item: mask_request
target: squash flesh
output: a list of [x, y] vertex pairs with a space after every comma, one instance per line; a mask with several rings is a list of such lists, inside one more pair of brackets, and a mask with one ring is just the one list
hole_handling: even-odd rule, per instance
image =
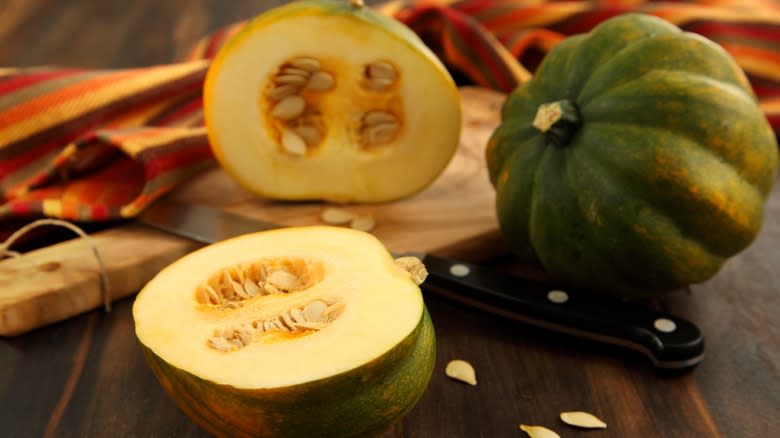
[[[209, 72], [205, 89], [205, 114], [210, 140], [215, 154], [221, 165], [244, 187], [263, 196], [281, 199], [325, 199], [342, 201], [375, 202], [402, 198], [423, 189], [443, 171], [457, 148], [460, 132], [460, 111], [459, 98], [454, 83], [440, 62], [412, 35], [396, 31], [397, 23], [388, 23], [366, 13], [336, 13], [323, 7], [291, 9], [288, 14], [275, 13], [252, 23], [220, 52]], [[293, 56], [313, 56], [322, 62], [322, 70], [333, 74], [336, 80], [334, 88], [324, 93], [302, 92], [303, 96], [321, 113], [326, 129], [324, 141], [315, 147], [310, 147], [304, 156], [291, 156], [280, 151], [280, 129], [268, 115], [273, 103], [262, 97], [267, 77]], [[357, 117], [372, 109], [391, 110], [402, 118], [400, 133], [389, 143], [363, 148], [357, 146], [354, 130]], [[360, 87], [363, 66], [383, 58], [395, 64], [400, 74], [399, 84], [386, 93], [370, 92]]]
[[[234, 239], [204, 248], [183, 258], [160, 273], [138, 295], [133, 310], [138, 338], [143, 345], [171, 366], [216, 383], [241, 388], [282, 388], [322, 379], [357, 368], [380, 357], [410, 334], [421, 321], [424, 306], [419, 289], [406, 272], [394, 265], [392, 257], [377, 240], [364, 233], [332, 227], [311, 227], [293, 231], [282, 229]], [[206, 310], [195, 300], [194, 291], [203, 278], [215, 271], [240, 262], [267, 257], [307, 257], [324, 263], [324, 278], [307, 290], [282, 296], [276, 295], [257, 297], [242, 308], [225, 310]], [[271, 337], [271, 341], [253, 343], [238, 351], [224, 352], [209, 348], [206, 342], [215, 329], [235, 321], [243, 321], [271, 316], [298, 303], [327, 296], [341, 299], [346, 304], [343, 314], [322, 330], [295, 337]]]

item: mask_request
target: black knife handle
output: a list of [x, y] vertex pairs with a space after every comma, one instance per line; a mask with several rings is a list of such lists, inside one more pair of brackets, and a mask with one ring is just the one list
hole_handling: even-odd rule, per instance
[[657, 312], [647, 308], [608, 297], [581, 291], [555, 289], [542, 283], [500, 273], [476, 265], [425, 254], [422, 258], [429, 275], [422, 286], [453, 300], [497, 314], [547, 329], [633, 349], [649, 357], [655, 367], [679, 369], [693, 367], [702, 360], [704, 351], [704, 340], [698, 327], [688, 321], [667, 313]]

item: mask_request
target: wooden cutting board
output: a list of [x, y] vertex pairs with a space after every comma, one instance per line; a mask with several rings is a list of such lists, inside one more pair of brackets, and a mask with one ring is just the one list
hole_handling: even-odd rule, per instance
[[[489, 182], [484, 157], [486, 141], [499, 121], [499, 111], [505, 95], [481, 88], [461, 88], [461, 103], [464, 115], [461, 143], [457, 153], [444, 172], [430, 187], [414, 196], [395, 202], [376, 205], [348, 205], [340, 207], [356, 213], [372, 215], [378, 224], [372, 232], [393, 252], [421, 251], [473, 261], [485, 260], [507, 252], [498, 232], [494, 211], [494, 191]], [[101, 270], [94, 253], [84, 239], [75, 239], [30, 252], [17, 259], [6, 259], [0, 263], [0, 335], [7, 336], [20, 334], [102, 306], [104, 297], [100, 274]], [[163, 267], [201, 245], [135, 224], [129, 223], [91, 235], [101, 259], [107, 283], [108, 296], [111, 301], [134, 294]], [[168, 196], [177, 200], [213, 206], [225, 210], [290, 226], [321, 224], [320, 214], [329, 204], [313, 202], [305, 203], [275, 202], [259, 198], [240, 188], [220, 168], [214, 168], [178, 188]]]

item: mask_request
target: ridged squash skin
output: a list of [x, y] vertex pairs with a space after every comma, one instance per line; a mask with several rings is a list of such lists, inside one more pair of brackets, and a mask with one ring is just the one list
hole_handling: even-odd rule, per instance
[[[741, 69], [722, 47], [698, 35], [684, 32], [660, 18], [639, 14], [625, 14], [601, 23], [589, 33], [566, 38], [548, 54], [532, 79], [510, 93], [502, 109], [502, 121], [491, 137], [485, 154], [490, 177], [496, 192], [496, 211], [503, 237], [522, 259], [541, 265], [553, 280], [627, 298], [654, 295], [709, 279], [718, 272], [725, 261], [748, 246], [760, 231], [765, 203], [777, 173], [778, 143]], [[547, 127], [541, 105], [556, 103], [558, 121]]]
[[161, 359], [151, 350], [142, 346], [148, 364], [161, 385], [184, 413], [198, 425], [215, 437], [253, 438], [257, 437], [370, 437], [379, 435], [411, 410], [424, 392], [431, 377], [435, 362], [435, 334], [427, 309], [418, 326], [405, 340], [379, 359], [358, 369], [323, 380], [285, 388], [264, 390], [248, 390], [217, 384], [176, 368]]

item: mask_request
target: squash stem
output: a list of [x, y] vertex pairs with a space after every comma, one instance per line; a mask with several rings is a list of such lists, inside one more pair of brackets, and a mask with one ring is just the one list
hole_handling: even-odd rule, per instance
[[349, 2], [353, 7], [357, 8], [361, 8], [365, 6], [364, 1], [362, 0], [349, 0]]
[[579, 127], [581, 122], [579, 112], [574, 103], [568, 100], [564, 99], [540, 105], [533, 122], [533, 126], [543, 133], [547, 134], [548, 140], [554, 144], [560, 146], [566, 145]]

